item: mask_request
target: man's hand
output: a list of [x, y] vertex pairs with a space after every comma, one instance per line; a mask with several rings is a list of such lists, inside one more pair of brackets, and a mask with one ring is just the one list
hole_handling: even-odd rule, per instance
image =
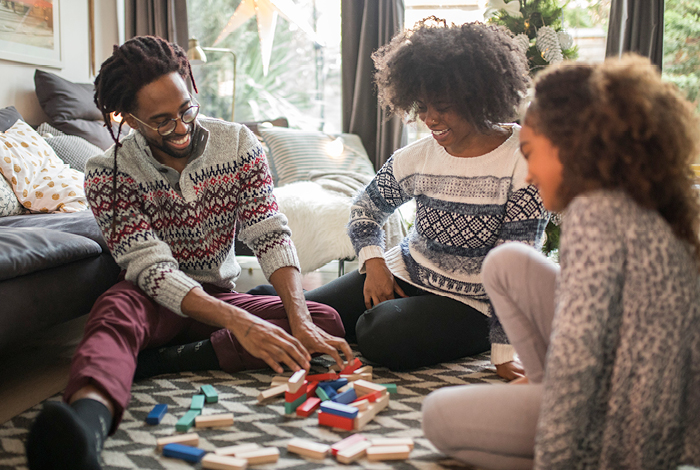
[[347, 362], [353, 361], [354, 355], [352, 350], [344, 339], [331, 335], [323, 330], [312, 322], [304, 322], [293, 329], [293, 334], [310, 353], [316, 353], [329, 354], [335, 361], [341, 368], [344, 364], [338, 351], [342, 351]]
[[505, 363], [496, 365], [496, 369], [497, 373], [500, 377], [510, 381], [521, 378], [525, 377], [525, 372], [520, 363], [516, 361], [511, 361]]
[[369, 309], [384, 301], [396, 298], [395, 293], [402, 297], [407, 297], [396, 281], [383, 258], [371, 258], [365, 261], [366, 277], [363, 290], [366, 309]]

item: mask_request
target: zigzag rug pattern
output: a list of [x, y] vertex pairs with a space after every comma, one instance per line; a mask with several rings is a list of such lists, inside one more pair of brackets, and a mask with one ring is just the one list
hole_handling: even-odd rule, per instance
[[[286, 443], [295, 436], [331, 445], [352, 433], [319, 426], [315, 412], [310, 418], [288, 417], [284, 416], [284, 400], [279, 398], [258, 405], [257, 397], [261, 390], [268, 389], [274, 373], [270, 371], [254, 371], [231, 374], [217, 371], [163, 375], [133, 384], [131, 401], [117, 433], [108, 439], [102, 457], [104, 470], [140, 469], [200, 469], [201, 465], [163, 457], [155, 451], [156, 438], [174, 435], [176, 421], [189, 409], [191, 398], [205, 384], [213, 384], [219, 395], [219, 402], [205, 405], [204, 414], [232, 412], [235, 418], [234, 426], [226, 428], [196, 430], [200, 437], [200, 448], [211, 451], [218, 447], [244, 443], [253, 443], [280, 448], [280, 458], [277, 463], [252, 467], [264, 470], [273, 468], [302, 470], [325, 468], [414, 469], [427, 470], [464, 467], [440, 454], [423, 436], [421, 428], [421, 405], [424, 395], [443, 386], [501, 382], [490, 363], [488, 353], [411, 372], [393, 372], [381, 367], [374, 367], [374, 383], [397, 383], [398, 393], [392, 394], [389, 408], [383, 411], [360, 432], [367, 437], [412, 437], [416, 443], [409, 460], [389, 463], [370, 463], [365, 458], [352, 465], [340, 465], [331, 457], [321, 461], [309, 460], [286, 452]], [[29, 427], [42, 407], [38, 405], [0, 426], [0, 470], [25, 469], [24, 443]], [[168, 403], [168, 413], [158, 426], [145, 424], [145, 416], [158, 403]], [[331, 363], [325, 357], [312, 359], [312, 373], [325, 372]], [[60, 400], [59, 394], [49, 400]]]

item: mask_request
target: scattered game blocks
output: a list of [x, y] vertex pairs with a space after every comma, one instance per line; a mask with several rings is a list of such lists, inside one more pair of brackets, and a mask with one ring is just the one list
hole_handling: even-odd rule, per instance
[[234, 456], [238, 453], [249, 452], [261, 448], [261, 446], [257, 444], [253, 443], [242, 444], [236, 445], [215, 449], [214, 454], [221, 456]]
[[337, 455], [339, 451], [346, 449], [358, 443], [359, 442], [366, 441], [366, 439], [363, 435], [359, 434], [354, 434], [336, 443], [331, 446], [331, 451], [333, 455]]
[[191, 434], [186, 434], [166, 437], [157, 439], [156, 443], [157, 445], [157, 450], [162, 451], [165, 445], [169, 444], [174, 443], [196, 447], [199, 443], [199, 438], [198, 434], [194, 433], [189, 433]]
[[336, 455], [338, 462], [346, 464], [349, 464], [359, 459], [365, 455], [367, 449], [371, 447], [370, 441], [362, 440], [338, 452]]
[[344, 392], [340, 393], [334, 397], [333, 397], [332, 401], [343, 404], [348, 404], [352, 402], [357, 399], [357, 396], [355, 390], [351, 388]]
[[302, 396], [303, 395], [307, 395], [307, 385], [308, 385], [307, 381], [304, 381], [302, 385], [298, 388], [297, 392], [286, 391], [285, 394], [285, 401], [288, 402], [292, 402], [298, 400], [298, 398]]
[[298, 391], [302, 386], [305, 382], [306, 370], [302, 369], [293, 374], [288, 381], [289, 392], [294, 394], [298, 392]]
[[339, 374], [338, 374], [334, 372], [330, 372], [332, 373], [317, 374], [313, 375], [309, 375], [305, 378], [310, 382], [314, 381], [317, 382], [330, 381], [335, 380], [339, 378]]
[[204, 408], [205, 400], [205, 395], [197, 394], [192, 397], [191, 406], [190, 404], [190, 409], [195, 410], [201, 410]]
[[370, 421], [381, 411], [387, 407], [389, 403], [389, 394], [384, 394], [381, 398], [367, 408], [367, 410], [360, 412], [355, 419], [355, 430], [360, 430]]
[[210, 453], [204, 456], [201, 461], [203, 469], [220, 470], [242, 470], [246, 469], [248, 464], [247, 460], [229, 456], [223, 456]]
[[176, 458], [194, 463], [199, 462], [206, 453], [206, 451], [200, 448], [174, 443], [163, 446], [163, 456], [168, 457]]
[[212, 385], [204, 385], [200, 388], [205, 397], [206, 403], [214, 403], [218, 402], [218, 395], [216, 391]]
[[290, 414], [294, 413], [297, 408], [305, 402], [307, 398], [306, 394], [302, 394], [299, 398], [292, 402], [285, 402], [285, 414]]
[[319, 386], [324, 387], [327, 391], [329, 387], [330, 388], [334, 390], [338, 390], [340, 388], [344, 386], [348, 383], [348, 380], [344, 378], [340, 378], [332, 381], [324, 381], [319, 383]]
[[188, 410], [185, 414], [176, 424], [176, 430], [179, 432], [185, 432], [189, 430], [194, 424], [195, 418], [201, 414], [201, 410]]
[[367, 459], [370, 461], [395, 460], [403, 460], [408, 458], [411, 451], [411, 448], [407, 445], [400, 445], [398, 446], [372, 446], [366, 450]]
[[203, 428], [232, 426], [234, 422], [234, 417], [233, 413], [222, 413], [218, 414], [203, 416], [197, 416], [195, 419], [195, 426], [198, 428]]
[[289, 441], [287, 448], [288, 452], [295, 453], [307, 457], [315, 459], [324, 459], [328, 454], [330, 450], [330, 446], [328, 445], [297, 438], [296, 438]]
[[340, 372], [341, 375], [346, 374], [350, 374], [354, 373], [355, 370], [362, 367], [362, 364], [359, 358], [354, 358], [354, 360], [348, 364], [345, 368], [343, 368]]
[[168, 404], [159, 404], [154, 406], [154, 408], [150, 411], [145, 420], [147, 424], [155, 425], [159, 424], [164, 416], [167, 412], [168, 408]]
[[318, 386], [315, 392], [318, 398], [324, 402], [330, 400], [330, 399], [326, 392], [324, 388], [320, 386]]
[[319, 421], [319, 425], [322, 425], [337, 428], [344, 430], [351, 431], [354, 429], [354, 420], [351, 418], [344, 417], [321, 411], [319, 411], [318, 416]]
[[254, 465], [277, 462], [279, 458], [279, 450], [275, 447], [266, 447], [247, 452], [238, 453], [235, 458], [245, 459], [249, 465]]
[[321, 405], [321, 399], [316, 397], [309, 397], [304, 403], [297, 407], [296, 412], [297, 415], [303, 417], [307, 417]]
[[349, 406], [344, 404], [338, 403], [331, 401], [328, 401], [321, 403], [320, 408], [322, 412], [353, 419], [357, 416], [359, 411], [357, 408]]
[[384, 393], [388, 390], [384, 387], [378, 384], [364, 380], [358, 380], [354, 382], [354, 388], [359, 395], [369, 394], [373, 392], [377, 392], [378, 391]]

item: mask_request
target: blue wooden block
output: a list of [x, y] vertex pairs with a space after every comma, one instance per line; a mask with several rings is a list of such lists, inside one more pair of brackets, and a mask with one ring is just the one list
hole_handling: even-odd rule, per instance
[[192, 397], [192, 399], [190, 409], [195, 410], [202, 410], [204, 407], [205, 399], [205, 395], [197, 394]]
[[316, 388], [318, 389], [322, 389], [326, 394], [328, 398], [328, 399], [332, 399], [337, 395], [337, 391], [331, 387], [329, 386], [324, 386], [320, 385]]
[[168, 408], [168, 404], [158, 404], [151, 410], [146, 418], [146, 423], [153, 425], [159, 424], [164, 416], [167, 412]]
[[327, 388], [331, 388], [336, 391], [340, 388], [348, 384], [348, 379], [346, 378], [340, 378], [340, 379], [329, 381], [320, 382], [318, 386], [322, 386], [327, 389]]
[[349, 389], [344, 392], [339, 393], [331, 400], [335, 402], [344, 404], [348, 404], [352, 402], [357, 399], [357, 395], [354, 389]]
[[163, 456], [181, 459], [190, 462], [196, 463], [200, 461], [207, 452], [203, 449], [198, 448], [175, 443], [164, 445], [163, 450]]
[[321, 410], [323, 412], [353, 419], [357, 416], [359, 410], [355, 407], [349, 406], [345, 404], [339, 403], [332, 401], [326, 401], [321, 403]]
[[212, 385], [203, 385], [201, 388], [202, 393], [205, 395], [206, 399], [206, 403], [214, 403], [218, 402], [218, 395], [216, 391]]

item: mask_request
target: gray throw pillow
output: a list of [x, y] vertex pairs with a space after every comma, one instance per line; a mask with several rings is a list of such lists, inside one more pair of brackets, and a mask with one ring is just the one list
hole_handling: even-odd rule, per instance
[[85, 171], [85, 165], [88, 159], [94, 156], [103, 154], [104, 150], [77, 136], [65, 134], [46, 123], [42, 123], [38, 128], [37, 131], [52, 148], [60, 159], [74, 169], [83, 172]]
[[0, 132], [5, 132], [10, 128], [19, 120], [23, 120], [21, 114], [12, 106], [0, 109]]

